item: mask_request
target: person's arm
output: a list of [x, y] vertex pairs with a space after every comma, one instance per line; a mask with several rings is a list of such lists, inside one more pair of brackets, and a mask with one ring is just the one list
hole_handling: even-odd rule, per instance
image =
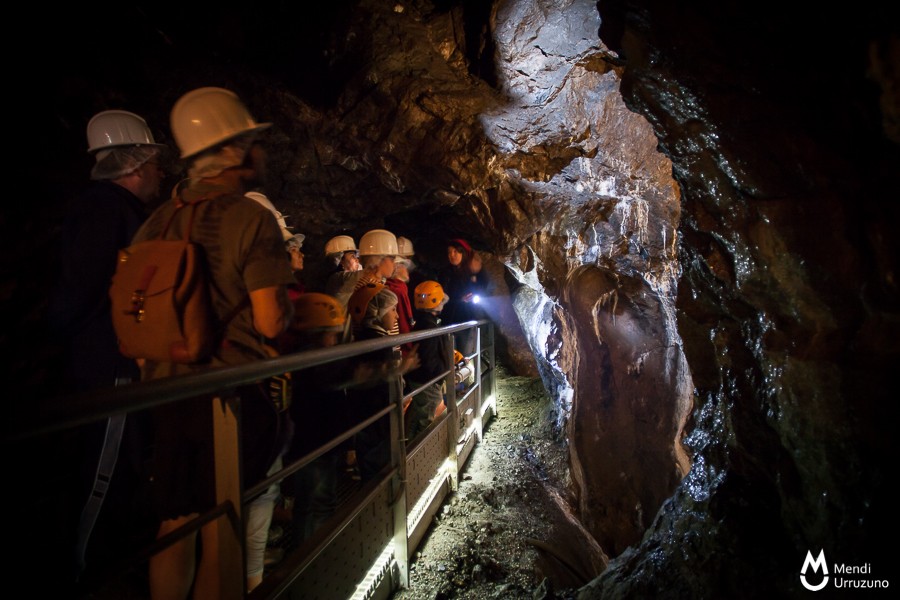
[[257, 332], [267, 338], [276, 338], [287, 329], [293, 317], [294, 310], [285, 286], [271, 286], [252, 291], [249, 294], [252, 308], [253, 324]]
[[490, 276], [486, 270], [482, 268], [482, 264], [479, 258], [479, 263], [478, 270], [473, 273], [475, 279], [474, 283], [475, 293], [483, 295], [491, 295], [493, 291], [493, 283]]

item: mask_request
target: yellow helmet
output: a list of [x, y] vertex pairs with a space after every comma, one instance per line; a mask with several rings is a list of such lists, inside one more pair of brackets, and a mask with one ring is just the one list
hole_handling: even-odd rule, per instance
[[427, 280], [417, 285], [414, 291], [414, 305], [416, 309], [432, 310], [441, 308], [449, 299], [444, 292], [442, 287], [438, 282], [431, 280]]
[[337, 299], [327, 294], [312, 292], [301, 294], [294, 302], [295, 314], [292, 323], [292, 328], [296, 330], [309, 331], [341, 331], [344, 326], [346, 315], [344, 308]]

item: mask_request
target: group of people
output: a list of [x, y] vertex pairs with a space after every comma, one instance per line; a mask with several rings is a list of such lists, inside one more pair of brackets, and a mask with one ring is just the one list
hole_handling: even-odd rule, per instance
[[[59, 282], [50, 309], [50, 325], [65, 341], [65, 390], [87, 391], [252, 362], [283, 354], [435, 327], [479, 317], [475, 296], [487, 294], [489, 283], [477, 254], [464, 239], [448, 242], [447, 268], [409, 288], [415, 253], [411, 241], [383, 229], [368, 231], [356, 242], [350, 235], [337, 235], [327, 242], [324, 254], [335, 270], [321, 286], [306, 286], [302, 280], [304, 234], [295, 233], [264, 192], [266, 156], [260, 133], [272, 124], [257, 122], [238, 95], [219, 87], [203, 87], [184, 94], [171, 109], [170, 126], [187, 174], [172, 190], [170, 199], [149, 210], [159, 197], [161, 184], [176, 164], [167, 146], [156, 143], [146, 120], [131, 111], [109, 110], [96, 114], [87, 125], [88, 149], [93, 156], [92, 187], [72, 201], [64, 222]], [[211, 404], [192, 401], [167, 404], [143, 414], [115, 417], [81, 430], [82, 463], [86, 468], [75, 496], [80, 497], [73, 544], [76, 579], [90, 564], [124, 552], [122, 523], [133, 523], [136, 497], [150, 500], [139, 509], [161, 539], [215, 505]], [[418, 388], [444, 370], [449, 350], [438, 336], [415, 345], [399, 346], [350, 361], [332, 363], [293, 373], [290, 400], [278, 406], [262, 383], [240, 386], [243, 486], [249, 487], [386, 406], [391, 385], [404, 380], [407, 391]], [[108, 290], [120, 248], [161, 236], [178, 240], [190, 226], [192, 241], [203, 248], [211, 275], [211, 302], [225, 329], [212, 358], [200, 365], [127, 359], [119, 353], [109, 310]], [[350, 445], [340, 446], [251, 501], [246, 513], [246, 577], [248, 592], [262, 581], [267, 536], [276, 500], [287, 486], [295, 499], [295, 534], [303, 540], [334, 511], [336, 474], [349, 450], [355, 453], [361, 477], [372, 477], [388, 460], [386, 418], [357, 434]], [[218, 566], [212, 553], [197, 550], [216, 542], [216, 528], [210, 523], [152, 556], [147, 577], [152, 598], [219, 598]], [[438, 383], [413, 398], [405, 414], [408, 439], [427, 427], [444, 397]], [[197, 203], [194, 212], [175, 210], [182, 203]], [[466, 355], [472, 351], [468, 339], [456, 341]]]

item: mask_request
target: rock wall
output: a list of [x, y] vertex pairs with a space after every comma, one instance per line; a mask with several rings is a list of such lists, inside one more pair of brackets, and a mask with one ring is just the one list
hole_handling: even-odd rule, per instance
[[[752, 598], [806, 596], [799, 577], [807, 552], [824, 550], [833, 578], [827, 593], [844, 580], [833, 573], [837, 564], [871, 562], [871, 579], [889, 579], [887, 469], [894, 445], [890, 431], [896, 415], [889, 372], [898, 359], [897, 204], [883, 199], [893, 196], [891, 180], [900, 162], [896, 137], [897, 25], [895, 10], [860, 2], [838, 15], [767, 2], [743, 6], [702, 2], [686, 7], [664, 2], [600, 2], [601, 36], [625, 61], [622, 88], [627, 104], [650, 120], [683, 190], [677, 323], [692, 372], [697, 405], [687, 443], [693, 455], [693, 468], [638, 545], [611, 562], [603, 576], [582, 591], [580, 598], [668, 596]], [[807, 575], [811, 584], [822, 581], [822, 572]]]
[[675, 242], [680, 200], [668, 160], [656, 151], [656, 141], [645, 121], [625, 108], [618, 91], [619, 78], [614, 63], [593, 34], [599, 23], [594, 6], [585, 2], [562, 2], [537, 8], [527, 3], [506, 2], [497, 9], [494, 38], [497, 47], [498, 83], [508, 101], [485, 116], [488, 135], [497, 147], [505, 179], [529, 193], [531, 207], [522, 212], [540, 211], [541, 229], [530, 236], [519, 224], [520, 237], [508, 264], [521, 283], [519, 313], [551, 391], [566, 410], [572, 477], [577, 488], [578, 514], [608, 553], [617, 554], [638, 540], [660, 506], [687, 471], [690, 462], [680, 443], [691, 404], [691, 386], [674, 319], [674, 293], [677, 277]]

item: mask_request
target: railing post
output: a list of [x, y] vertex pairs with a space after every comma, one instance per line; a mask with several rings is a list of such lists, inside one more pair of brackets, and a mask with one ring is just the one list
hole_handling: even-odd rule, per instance
[[473, 419], [478, 443], [481, 443], [483, 434], [482, 411], [482, 407], [484, 400], [482, 377], [482, 359], [481, 330], [482, 326], [480, 324], [475, 326], [475, 384], [476, 388], [475, 395], [475, 407]]
[[448, 433], [448, 459], [451, 490], [458, 491], [458, 485], [459, 465], [458, 456], [459, 418], [456, 397], [456, 391], [454, 353], [454, 334], [446, 334], [448, 341], [447, 345], [448, 351], [445, 363], [451, 366], [447, 379], [445, 403], [447, 411]]
[[406, 485], [407, 478], [406, 435], [404, 428], [404, 415], [403, 410], [404, 402], [402, 378], [398, 376], [392, 382], [390, 387], [391, 399], [395, 409], [390, 414], [390, 437], [392, 466], [396, 468], [396, 475], [391, 483], [392, 487], [394, 530], [393, 538], [394, 550], [394, 557], [398, 566], [399, 585], [403, 588], [409, 588], [407, 512]]
[[493, 415], [495, 417], [498, 413], [497, 407], [498, 405], [496, 393], [496, 357], [495, 334], [495, 328], [492, 322], [488, 322], [489, 339], [488, 354], [488, 360], [490, 368], [489, 377], [488, 397], [492, 405], [491, 407]]
[[230, 502], [238, 516], [238, 523], [231, 523], [229, 519], [220, 517], [205, 527], [215, 527], [217, 531], [218, 548], [204, 550], [218, 553], [220, 596], [223, 600], [238, 600], [244, 597], [246, 571], [243, 556], [243, 513], [241, 495], [239, 425], [239, 399], [234, 395], [213, 398], [211, 404], [214, 438], [216, 499], [217, 503]]

